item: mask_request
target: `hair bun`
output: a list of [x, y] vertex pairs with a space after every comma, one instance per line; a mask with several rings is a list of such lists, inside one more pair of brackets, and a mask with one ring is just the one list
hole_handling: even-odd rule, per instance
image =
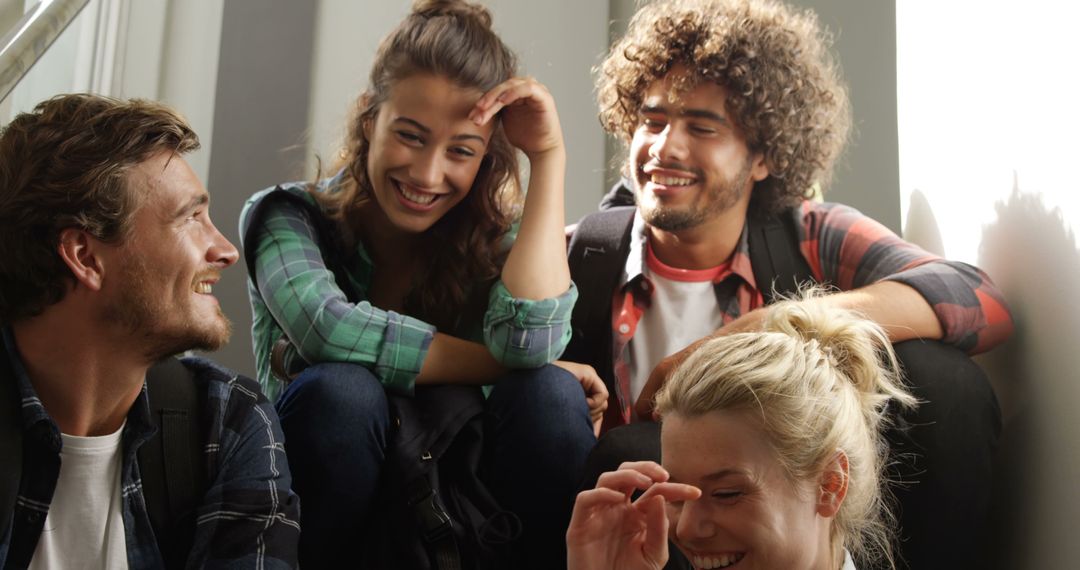
[[412, 11], [414, 15], [418, 15], [429, 18], [444, 16], [473, 19], [478, 22], [484, 27], [490, 29], [492, 24], [492, 18], [488, 9], [481, 5], [459, 0], [416, 0], [413, 5]]
[[818, 286], [804, 289], [793, 298], [770, 306], [764, 329], [789, 335], [803, 343], [809, 361], [830, 366], [855, 388], [868, 416], [880, 416], [887, 401], [891, 399], [906, 407], [914, 406], [916, 400], [904, 390], [897, 361], [887, 334], [879, 325], [855, 311], [826, 306], [812, 301], [825, 297], [826, 291]]

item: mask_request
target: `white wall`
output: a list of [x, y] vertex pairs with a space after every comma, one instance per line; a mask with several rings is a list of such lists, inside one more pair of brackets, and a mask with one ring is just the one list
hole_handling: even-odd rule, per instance
[[998, 530], [1005, 545], [1002, 564], [1026, 568], [1075, 568], [1080, 554], [1075, 528], [1080, 511], [1080, 351], [1076, 350], [1080, 334], [1080, 260], [1074, 236], [1080, 225], [1080, 184], [1071, 170], [1079, 151], [1080, 116], [1076, 112], [1076, 54], [1080, 53], [1075, 27], [1080, 11], [1076, 4], [1043, 0], [1024, 3], [942, 2], [907, 0], [897, 3], [901, 190], [907, 237], [954, 258], [978, 264], [991, 275], [1011, 305], [1017, 329], [1012, 340], [983, 360], [1002, 402], [1005, 416], [1001, 477], [1005, 492], [1001, 497], [1008, 522]]

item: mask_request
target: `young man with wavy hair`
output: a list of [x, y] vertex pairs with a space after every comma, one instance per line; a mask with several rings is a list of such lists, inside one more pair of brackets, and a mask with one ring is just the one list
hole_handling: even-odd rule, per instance
[[[230, 327], [211, 291], [222, 270], [235, 263], [239, 253], [209, 220], [209, 195], [181, 155], [199, 148], [197, 136], [180, 116], [157, 102], [123, 101], [92, 95], [62, 95], [39, 104], [32, 112], [20, 114], [0, 132], [0, 286], [0, 386], [5, 402], [22, 403], [1, 411], [18, 456], [0, 458], [5, 467], [22, 464], [8, 492], [16, 493], [11, 509], [0, 513], [0, 565], [6, 568], [45, 568], [78, 565], [107, 568], [164, 568], [162, 537], [152, 526], [153, 507], [144, 495], [142, 461], [137, 452], [159, 431], [144, 384], [153, 364], [189, 349], [215, 350], [229, 340]], [[192, 461], [193, 469], [205, 468], [206, 487], [196, 507], [192, 542], [180, 547], [188, 566], [295, 568], [299, 513], [274, 410], [253, 382], [197, 357], [181, 361], [197, 391], [201, 456]], [[164, 441], [165, 454], [186, 451]]]
[[[600, 67], [597, 81], [601, 123], [628, 147], [623, 181], [606, 197], [602, 208], [635, 204], [625, 261], [610, 302], [610, 343], [574, 339], [564, 357], [592, 363], [611, 385], [612, 400], [603, 437], [591, 460], [591, 478], [629, 459], [655, 459], [659, 430], [645, 423], [652, 419], [653, 395], [694, 348], [711, 337], [759, 328], [772, 284], [756, 282], [748, 220], [777, 221], [791, 228], [792, 243], [815, 281], [833, 285], [839, 292], [810, 302], [858, 310], [884, 327], [894, 343], [917, 338], [941, 342], [959, 355], [984, 351], [1004, 341], [1012, 331], [1011, 317], [1000, 293], [979, 269], [928, 254], [850, 207], [811, 200], [830, 182], [833, 165], [847, 142], [851, 124], [850, 102], [827, 36], [814, 15], [771, 0], [663, 0], [642, 7]], [[904, 556], [913, 567], [927, 567], [925, 554], [941, 549], [965, 561], [977, 544], [976, 528], [988, 507], [990, 463], [1000, 421], [996, 400], [984, 376], [971, 383], [946, 377], [912, 380], [915, 395], [928, 402], [903, 420], [917, 424], [894, 445], [910, 464], [897, 472], [906, 485], [894, 488], [900, 503]], [[582, 291], [593, 286], [578, 268], [573, 277]]]

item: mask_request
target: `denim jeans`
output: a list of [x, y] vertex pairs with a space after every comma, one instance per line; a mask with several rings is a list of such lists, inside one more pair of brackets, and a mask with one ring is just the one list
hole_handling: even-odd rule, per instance
[[[360, 557], [358, 547], [369, 522], [379, 521], [370, 509], [387, 449], [390, 421], [387, 397], [376, 377], [363, 366], [340, 363], [312, 365], [288, 385], [277, 404], [296, 492], [301, 500], [300, 564], [313, 568], [332, 567]], [[550, 568], [565, 565], [565, 534], [585, 459], [595, 443], [584, 393], [576, 378], [560, 368], [550, 365], [538, 369], [512, 371], [499, 379], [486, 403], [485, 427], [484, 480], [502, 507], [516, 514], [522, 522], [518, 567]]]

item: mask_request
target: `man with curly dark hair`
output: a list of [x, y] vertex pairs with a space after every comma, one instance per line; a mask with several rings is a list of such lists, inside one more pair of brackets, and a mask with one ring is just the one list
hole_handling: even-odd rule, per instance
[[[564, 357], [592, 363], [610, 385], [611, 401], [605, 423], [607, 433], [593, 455], [588, 480], [628, 459], [653, 459], [657, 449], [652, 397], [673, 371], [701, 342], [718, 335], [761, 328], [762, 306], [772, 299], [773, 285], [793, 287], [789, 284], [762, 282], [761, 243], [754, 228], [780, 228], [803, 276], [836, 288], [839, 292], [810, 302], [855, 309], [882, 325], [894, 341], [931, 340], [969, 365], [966, 355], [987, 350], [1007, 339], [1013, 324], [1002, 296], [983, 272], [969, 265], [943, 260], [905, 241], [852, 208], [812, 200], [825, 189], [851, 130], [851, 104], [827, 35], [812, 12], [801, 11], [772, 0], [663, 0], [641, 7], [597, 71], [601, 124], [629, 148], [622, 180], [603, 201], [602, 212], [584, 218], [571, 244], [571, 269], [582, 296], [574, 316], [575, 336]], [[977, 527], [988, 506], [990, 465], [1000, 421], [996, 400], [983, 375], [972, 380], [911, 377], [913, 392], [926, 402], [916, 413], [898, 419], [918, 424], [909, 434], [892, 434], [894, 455], [911, 451], [915, 464], [891, 474], [909, 484], [895, 489], [901, 506], [902, 554], [912, 567], [929, 568], [941, 562], [942, 551], [967, 561], [978, 541]], [[614, 292], [591, 274], [611, 248], [620, 254]], [[624, 232], [621, 247], [585, 242], [605, 215], [607, 227]], [[617, 224], [609, 221], [619, 205], [628, 206]], [[600, 320], [585, 316], [604, 306]], [[592, 302], [588, 290], [600, 290]]]
[[239, 567], [296, 568], [300, 502], [293, 492], [277, 416], [254, 380], [241, 377], [200, 357], [171, 358], [190, 349], [215, 350], [227, 342], [231, 328], [211, 290], [223, 271], [238, 260], [238, 250], [216, 229], [209, 216], [209, 194], [182, 156], [200, 146], [195, 132], [175, 111], [152, 101], [125, 101], [89, 94], [59, 95], [16, 117], [0, 131], [0, 368], [0, 567], [7, 569], [82, 567], [109, 568]]

